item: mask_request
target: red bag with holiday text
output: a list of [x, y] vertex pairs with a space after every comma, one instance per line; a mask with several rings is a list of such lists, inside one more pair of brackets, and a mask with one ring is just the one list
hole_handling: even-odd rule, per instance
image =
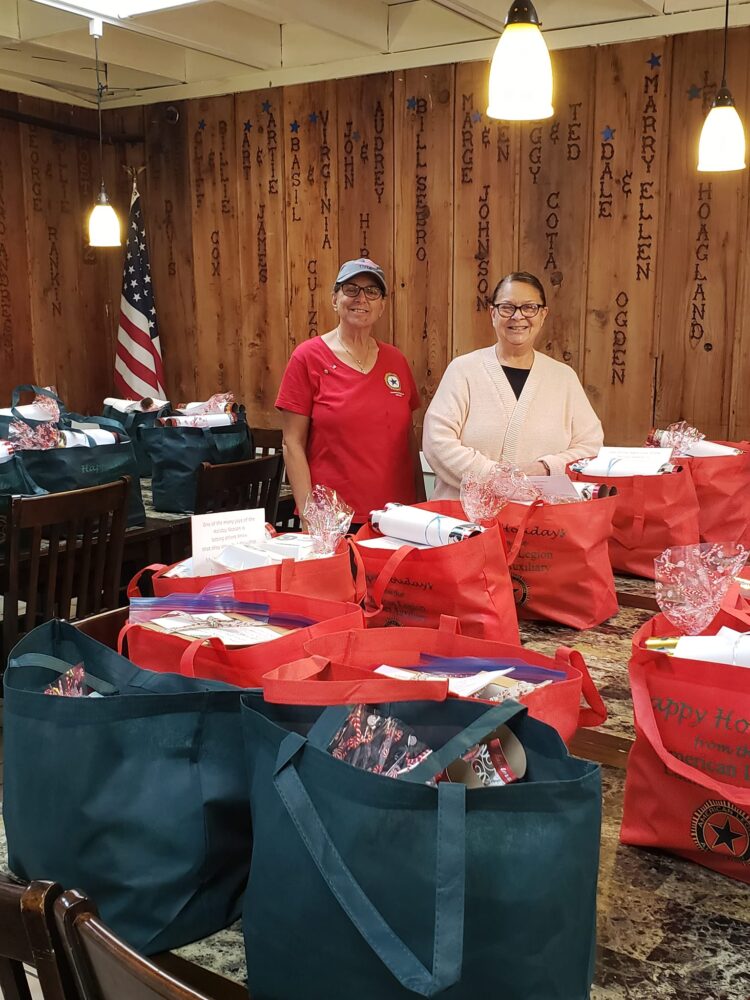
[[699, 514], [698, 501], [692, 478], [687, 468], [671, 473], [653, 476], [593, 477], [569, 469], [568, 474], [574, 481], [595, 482], [617, 487], [617, 492], [612, 535], [609, 541], [609, 553], [613, 569], [654, 580], [654, 560], [668, 547], [696, 544], [699, 540]]
[[275, 667], [304, 655], [304, 643], [312, 638], [340, 630], [364, 629], [364, 620], [361, 608], [351, 603], [335, 602], [269, 591], [247, 591], [236, 594], [236, 600], [266, 606], [269, 615], [298, 615], [310, 623], [271, 641], [251, 646], [228, 648], [219, 639], [188, 639], [174, 633], [159, 632], [142, 624], [128, 624], [121, 630], [117, 652], [123, 652], [123, 645], [127, 643], [127, 656], [135, 664], [145, 669], [221, 681], [241, 687], [259, 687], [264, 674]]
[[[595, 727], [607, 720], [607, 710], [588, 672], [584, 659], [578, 651], [565, 647], [557, 648], [554, 659], [513, 644], [505, 644], [461, 635], [459, 621], [443, 615], [438, 629], [406, 628], [387, 630], [344, 631], [312, 638], [305, 643], [306, 659], [271, 670], [263, 679], [265, 700], [296, 704], [345, 704], [379, 700], [383, 684], [412, 684], [445, 685], [445, 681], [431, 680], [399, 681], [372, 672], [381, 664], [397, 667], [414, 665], [422, 654], [459, 658], [469, 657], [521, 659], [529, 664], [566, 672], [566, 678], [547, 685], [520, 698], [531, 716], [553, 726], [567, 744], [579, 727]], [[580, 707], [582, 694], [586, 707]]]
[[[406, 544], [396, 550], [378, 549], [356, 544], [363, 540], [381, 537], [366, 523], [353, 539], [364, 564], [367, 587], [367, 626], [400, 626], [437, 627], [442, 613], [452, 614], [460, 619], [464, 633], [478, 637], [516, 643], [519, 639], [516, 613], [504, 546], [498, 525], [493, 525], [480, 534], [456, 543], [427, 549], [418, 549]], [[416, 505], [424, 509], [465, 520], [465, 515], [458, 501], [434, 501]]]
[[700, 541], [723, 542], [740, 542], [750, 549], [750, 441], [736, 442], [719, 442], [742, 450], [742, 454], [699, 458], [694, 457], [684, 460], [689, 467], [696, 491], [699, 507]]
[[507, 504], [498, 515], [498, 521], [504, 532], [509, 549], [508, 560], [519, 619], [545, 619], [581, 629], [594, 627], [618, 612], [618, 605], [608, 547], [616, 501], [616, 496], [568, 504]]
[[[665, 850], [733, 878], [750, 883], [750, 669], [676, 658], [644, 648], [647, 637], [680, 634], [662, 614], [643, 624], [634, 637], [629, 671], [634, 709], [636, 738], [628, 759], [621, 838], [623, 843]], [[716, 620], [704, 635], [717, 632]]]
[[337, 552], [328, 558], [301, 560], [285, 559], [278, 564], [201, 577], [173, 577], [165, 575], [173, 568], [162, 564], [152, 564], [135, 575], [128, 585], [128, 598], [141, 596], [141, 581], [148, 572], [154, 597], [163, 597], [175, 593], [201, 593], [205, 587], [219, 579], [231, 580], [235, 591], [248, 590], [265, 590], [315, 597], [331, 601], [359, 603], [365, 596], [364, 569], [356, 549], [343, 538]]

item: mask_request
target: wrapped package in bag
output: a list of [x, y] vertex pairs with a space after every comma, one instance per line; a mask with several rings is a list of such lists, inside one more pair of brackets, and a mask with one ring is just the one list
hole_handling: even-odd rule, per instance
[[750, 441], [736, 442], [720, 442], [740, 450], [741, 454], [704, 457], [692, 457], [684, 461], [692, 476], [699, 504], [699, 525], [701, 541], [721, 542], [736, 541], [750, 548]]
[[[11, 870], [25, 879], [50, 879], [82, 889], [94, 899], [105, 922], [134, 948], [149, 954], [182, 945], [220, 930], [238, 917], [250, 857], [251, 829], [239, 712], [239, 691], [229, 685], [145, 671], [65, 622], [51, 621], [33, 630], [12, 650], [5, 676], [4, 740], [5, 756], [3, 811]], [[86, 680], [96, 697], [51, 697], [42, 692], [70, 668], [82, 663]]]
[[[243, 687], [259, 687], [264, 674], [275, 667], [304, 655], [304, 644], [308, 639], [334, 631], [364, 628], [363, 610], [357, 605], [277, 592], [249, 591], [239, 593], [235, 600], [185, 595], [171, 595], [167, 598], [131, 601], [131, 622], [121, 631], [120, 648], [127, 641], [127, 654], [132, 661], [145, 669], [217, 680]], [[179, 608], [201, 613], [212, 609], [229, 614], [233, 610], [251, 615], [283, 633], [269, 641], [232, 648], [218, 638], [190, 638], [183, 634], [157, 631], [145, 624], [132, 623], [133, 608], [150, 605], [160, 616]]]
[[322, 559], [283, 559], [280, 563], [208, 576], [188, 577], [167, 575], [175, 568], [154, 563], [138, 573], [128, 584], [128, 597], [141, 596], [141, 581], [145, 587], [147, 579], [154, 596], [161, 597], [176, 593], [198, 593], [220, 581], [225, 581], [233, 593], [252, 590], [276, 591], [313, 597], [334, 601], [359, 603], [365, 596], [364, 570], [358, 550], [348, 541], [342, 540], [335, 555]]
[[[14, 387], [11, 397], [11, 407], [0, 408], [0, 438], [7, 439], [10, 432], [10, 424], [14, 421], [19, 421], [26, 424], [30, 427], [51, 423], [57, 426], [61, 417], [65, 412], [65, 405], [58, 395], [51, 388], [30, 384], [25, 384]], [[35, 398], [34, 402], [27, 404], [20, 404], [21, 394], [26, 393], [34, 393]]]
[[[364, 565], [367, 584], [367, 602], [368, 626], [402, 626], [437, 627], [442, 613], [452, 614], [460, 618], [464, 634], [518, 644], [519, 638], [516, 612], [504, 545], [498, 525], [494, 524], [479, 533], [458, 542], [426, 548], [405, 544], [396, 549], [374, 548], [361, 543], [380, 537], [370, 525], [364, 525], [355, 536], [355, 544]], [[465, 521], [461, 505], [456, 501], [432, 501], [415, 507]]]
[[[554, 727], [567, 744], [579, 727], [597, 727], [606, 721], [607, 709], [589, 674], [584, 658], [577, 650], [559, 646], [553, 658], [523, 647], [474, 638], [459, 634], [459, 622], [444, 615], [438, 629], [402, 628], [382, 632], [373, 630], [340, 632], [309, 639], [305, 644], [305, 652], [318, 660], [317, 665], [299, 663], [292, 670], [290, 665], [273, 670], [263, 678], [262, 684], [267, 700], [304, 704], [322, 704], [372, 700], [368, 686], [375, 670], [383, 664], [393, 667], [411, 667], [424, 659], [438, 657], [448, 670], [491, 670], [493, 659], [501, 666], [521, 662], [563, 675], [554, 682], [538, 686], [524, 685], [527, 692], [517, 699], [527, 707], [531, 716]], [[417, 676], [429, 676], [429, 668], [423, 668]]]
[[[674, 636], [679, 632], [661, 613], [644, 624], [635, 634], [629, 670], [634, 710], [636, 738], [628, 759], [621, 836], [622, 843], [665, 850], [740, 881], [750, 883], [750, 668], [678, 658], [646, 647], [646, 640]], [[720, 626], [718, 618], [702, 635], [715, 634]]]
[[681, 470], [653, 476], [592, 477], [568, 467], [568, 474], [572, 480], [580, 482], [597, 482], [617, 489], [612, 534], [609, 541], [609, 552], [613, 569], [654, 580], [653, 560], [665, 549], [674, 546], [696, 544], [699, 540], [699, 506], [693, 479], [686, 464]]
[[140, 433], [142, 428], [149, 428], [154, 426], [158, 414], [157, 410], [144, 411], [140, 410], [132, 410], [124, 412], [113, 405], [104, 403], [102, 417], [118, 422], [132, 441], [136, 456], [139, 474], [140, 478], [150, 478], [152, 474], [152, 465], [150, 457], [141, 439]]
[[223, 464], [252, 458], [254, 454], [249, 428], [244, 420], [231, 426], [206, 428], [196, 427], [169, 427], [157, 426], [141, 428], [139, 432], [141, 441], [152, 463], [152, 484], [154, 509], [158, 511], [177, 513], [188, 513], [194, 511], [198, 469], [202, 463]]
[[[241, 697], [254, 828], [254, 851], [243, 911], [249, 992], [258, 1000], [325, 1000], [336, 995], [371, 1000], [444, 995], [454, 998], [502, 997], [506, 1000], [587, 1000], [593, 971], [601, 799], [599, 765], [569, 758], [556, 731], [530, 718], [515, 701], [492, 707], [471, 701], [401, 701], [371, 708], [382, 715], [397, 717], [433, 753], [399, 778], [363, 771], [327, 751], [350, 710], [348, 706], [330, 709], [269, 704], [251, 692]], [[441, 780], [435, 788], [425, 783], [503, 725], [508, 725], [525, 749], [527, 768], [524, 780], [506, 786], [466, 789], [464, 784]]]
[[496, 517], [505, 535], [509, 551], [508, 560], [519, 619], [544, 619], [581, 629], [594, 627], [619, 611], [609, 551], [616, 497], [605, 497], [576, 503], [556, 504], [535, 503], [528, 506], [509, 502]]

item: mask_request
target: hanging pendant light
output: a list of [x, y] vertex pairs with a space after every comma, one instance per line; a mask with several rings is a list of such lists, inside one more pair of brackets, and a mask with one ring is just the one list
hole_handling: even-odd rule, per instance
[[102, 33], [102, 19], [95, 18], [90, 21], [90, 34], [94, 37], [96, 65], [99, 148], [99, 158], [101, 185], [99, 197], [89, 216], [88, 223], [89, 245], [93, 247], [119, 247], [121, 243], [120, 223], [116, 213], [107, 198], [104, 181], [101, 104], [105, 86], [100, 79], [100, 68], [98, 50], [98, 39]]
[[549, 52], [540, 30], [540, 22], [532, 0], [517, 0], [511, 6], [505, 21], [505, 26], [494, 53], [490, 70], [487, 115], [492, 118], [514, 121], [534, 121], [550, 117], [553, 113], [552, 99], [553, 83]]
[[699, 142], [698, 171], [723, 172], [745, 169], [745, 137], [743, 125], [726, 82], [729, 0], [726, 0], [725, 15], [722, 81], [711, 108], [703, 124]]

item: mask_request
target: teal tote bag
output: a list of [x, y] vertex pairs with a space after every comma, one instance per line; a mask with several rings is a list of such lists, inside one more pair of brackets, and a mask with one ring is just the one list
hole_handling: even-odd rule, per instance
[[152, 484], [154, 509], [158, 511], [177, 513], [194, 512], [198, 469], [202, 463], [221, 464], [253, 458], [252, 439], [247, 425], [243, 420], [234, 425], [207, 428], [182, 426], [174, 427], [153, 426], [140, 428], [140, 440], [152, 462]]
[[[247, 781], [243, 757], [239, 690], [227, 684], [141, 670], [123, 657], [64, 622], [54, 620], [33, 630], [13, 648], [5, 674], [3, 811], [11, 871], [26, 879], [48, 879], [83, 890], [95, 900], [104, 921], [133, 947], [148, 954], [183, 945], [225, 927], [239, 916], [250, 856], [251, 834]], [[68, 666], [83, 663], [88, 685], [102, 697], [61, 697], [42, 693]]]
[[[332, 757], [325, 749], [348, 711], [265, 704], [257, 694], [245, 693], [242, 711], [254, 828], [253, 854], [243, 913], [249, 991], [254, 1000], [326, 1000], [340, 996], [368, 1000], [444, 996], [453, 1000], [587, 1000], [593, 971], [601, 799], [599, 766], [569, 757], [555, 729], [533, 719], [514, 701], [495, 706], [465, 701], [394, 703], [377, 709], [402, 719], [434, 752], [405, 777], [396, 779], [364, 771]], [[502, 724], [508, 724], [525, 747], [528, 770], [524, 781], [503, 787], [471, 789], [445, 781], [430, 787], [424, 782]]]

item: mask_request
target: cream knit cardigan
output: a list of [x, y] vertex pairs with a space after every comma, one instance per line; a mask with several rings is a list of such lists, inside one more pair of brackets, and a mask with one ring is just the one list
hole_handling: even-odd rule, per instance
[[458, 498], [461, 478], [469, 470], [482, 474], [500, 459], [519, 464], [545, 459], [552, 474], [563, 474], [567, 463], [583, 457], [595, 456], [603, 442], [602, 426], [572, 368], [537, 351], [521, 397], [517, 400], [492, 346], [456, 358], [448, 366], [425, 416], [423, 431], [423, 451], [437, 478], [434, 499]]

